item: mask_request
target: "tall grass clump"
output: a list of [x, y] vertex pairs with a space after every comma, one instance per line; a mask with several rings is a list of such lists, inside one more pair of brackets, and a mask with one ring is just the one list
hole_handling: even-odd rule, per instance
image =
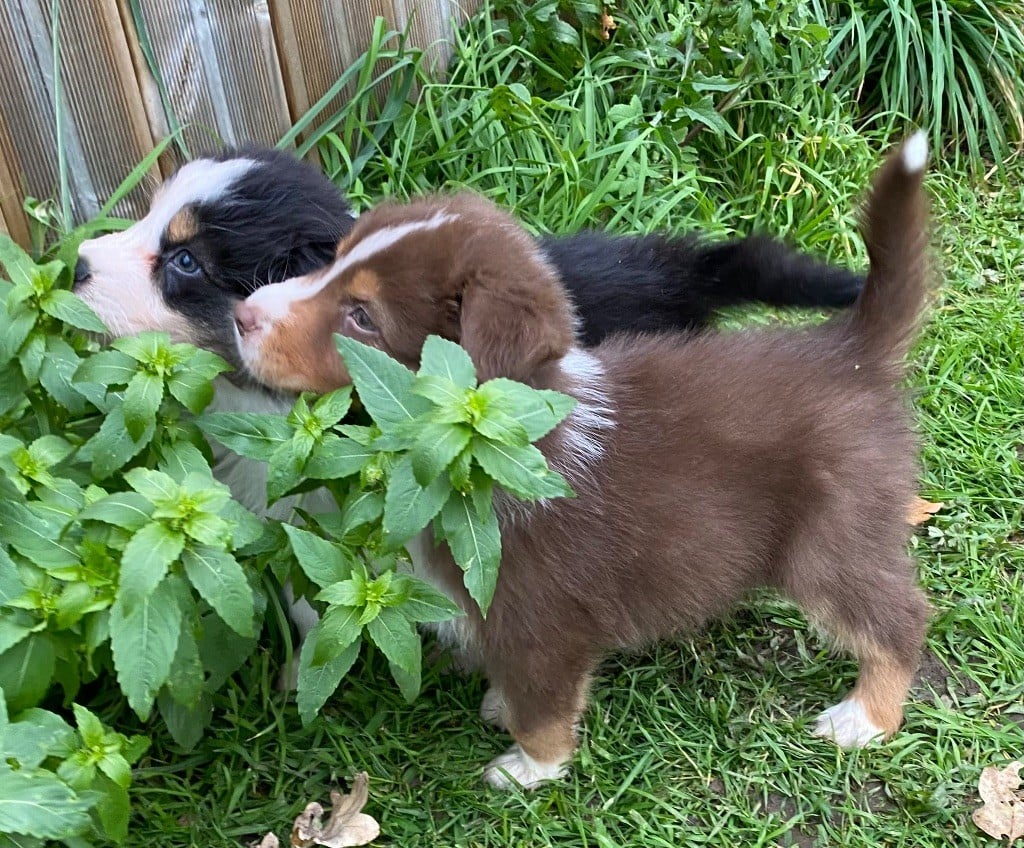
[[828, 90], [854, 94], [865, 114], [883, 113], [892, 121], [914, 121], [929, 128], [935, 148], [967, 151], [966, 163], [981, 164], [983, 155], [999, 163], [1024, 141], [1024, 7], [1016, 0], [863, 0], [828, 3], [816, 0], [817, 14], [834, 22], [827, 55], [833, 67]]

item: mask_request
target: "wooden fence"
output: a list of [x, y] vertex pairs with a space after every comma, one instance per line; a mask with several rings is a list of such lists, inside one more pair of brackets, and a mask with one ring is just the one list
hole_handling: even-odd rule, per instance
[[[29, 233], [23, 206], [24, 197], [51, 198], [58, 194], [58, 113], [69, 182], [72, 216], [77, 223], [94, 215], [106, 198], [169, 130], [168, 114], [185, 127], [181, 136], [192, 153], [247, 141], [273, 144], [333, 85], [347, 67], [367, 49], [375, 17], [382, 16], [393, 30], [409, 28], [411, 44], [427, 50], [435, 68], [448, 56], [452, 26], [464, 21], [480, 0], [4, 0], [0, 5], [0, 88], [0, 227], [25, 244]], [[175, 162], [166, 156], [154, 168], [149, 181], [120, 202], [114, 213], [134, 218], [144, 211], [152, 187]], [[62, 98], [55, 109], [55, 42]], [[59, 8], [55, 39], [52, 15], [54, 1]]]

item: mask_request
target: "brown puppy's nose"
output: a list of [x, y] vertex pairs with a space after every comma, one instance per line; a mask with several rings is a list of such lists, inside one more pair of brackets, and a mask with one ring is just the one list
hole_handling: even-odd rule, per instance
[[262, 316], [259, 310], [246, 301], [242, 301], [235, 306], [235, 322], [239, 333], [243, 336], [259, 329], [262, 323]]
[[91, 278], [91, 269], [87, 259], [79, 255], [74, 269], [72, 290], [76, 290]]

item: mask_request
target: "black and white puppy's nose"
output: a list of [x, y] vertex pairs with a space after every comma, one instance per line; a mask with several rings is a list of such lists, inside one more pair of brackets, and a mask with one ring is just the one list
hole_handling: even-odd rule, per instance
[[73, 278], [73, 290], [78, 288], [90, 279], [91, 275], [91, 269], [87, 260], [83, 257], [79, 256], [75, 266]]

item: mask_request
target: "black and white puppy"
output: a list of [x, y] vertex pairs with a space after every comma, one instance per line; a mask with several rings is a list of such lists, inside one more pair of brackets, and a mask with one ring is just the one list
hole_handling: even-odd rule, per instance
[[[116, 337], [153, 329], [220, 354], [237, 369], [219, 382], [213, 408], [234, 411], [286, 411], [293, 401], [262, 386], [240, 362], [235, 345], [234, 305], [262, 286], [306, 274], [333, 262], [339, 240], [351, 231], [356, 218], [344, 197], [320, 172], [285, 153], [258, 148], [244, 148], [187, 163], [156, 192], [148, 215], [126, 230], [82, 243], [75, 273], [75, 291], [95, 310]], [[593, 231], [567, 236], [541, 236], [539, 245], [565, 285], [579, 315], [581, 342], [592, 346], [612, 332], [706, 328], [717, 308], [754, 299], [775, 305], [840, 307], [854, 302], [864, 277], [805, 256], [768, 237], [753, 237], [712, 244], [690, 236], [653, 235], [616, 237]], [[287, 518], [296, 504], [289, 499], [266, 511], [264, 465], [223, 452], [214, 471], [246, 507], [279, 518]], [[301, 603], [291, 611], [303, 636], [317, 619], [311, 608]]]

